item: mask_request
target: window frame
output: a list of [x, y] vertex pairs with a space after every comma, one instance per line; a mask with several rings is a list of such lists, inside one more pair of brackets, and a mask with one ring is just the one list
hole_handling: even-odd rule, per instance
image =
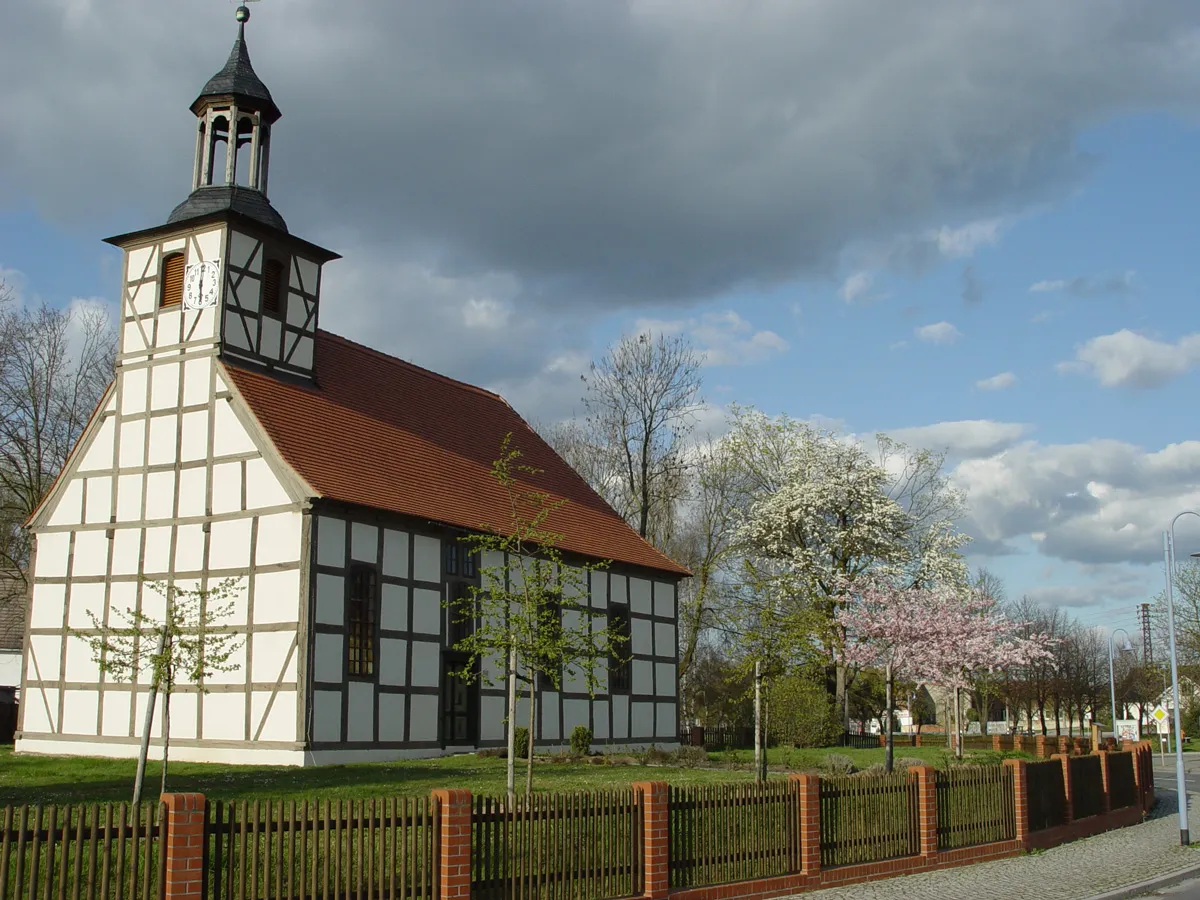
[[[537, 673], [537, 688], [539, 692], [561, 692], [563, 685], [563, 670], [561, 665], [558, 672], [560, 684], [556, 687], [548, 674], [539, 669]], [[550, 595], [543, 607], [544, 610], [551, 608], [557, 610], [557, 623], [555, 627], [561, 633], [563, 629], [562, 618], [562, 592], [556, 591]], [[539, 627], [543, 623], [539, 622]]]
[[[288, 263], [286, 259], [276, 254], [267, 254], [264, 259], [260, 281], [260, 296], [259, 309], [260, 315], [286, 321], [288, 289], [287, 285], [288, 273]], [[272, 265], [279, 267], [279, 274], [276, 282], [274, 295], [276, 305], [274, 309], [268, 309], [266, 301], [268, 295], [267, 268]]]
[[[609, 631], [624, 639], [616, 655], [610, 652], [608, 659], [608, 694], [632, 694], [632, 665], [630, 608], [628, 604], [612, 603], [608, 607], [606, 627]], [[614, 618], [620, 623], [620, 627], [614, 630], [613, 626]]]
[[[377, 676], [380, 638], [379, 631], [381, 587], [377, 565], [353, 561], [346, 572], [345, 655], [346, 673], [349, 680], [374, 682]], [[370, 596], [361, 598], [355, 596], [359, 576], [370, 576]], [[354, 650], [362, 645], [364, 636], [369, 640], [366, 644], [368, 653], [365, 663], [361, 656], [356, 660]], [[365, 609], [367, 614], [365, 619], [356, 614], [356, 609]]]
[[[173, 309], [182, 307], [185, 281], [186, 277], [186, 256], [184, 250], [177, 250], [163, 254], [160, 262], [159, 273], [158, 296], [157, 309]], [[167, 294], [167, 266], [174, 259], [179, 259], [181, 267], [178, 284], [178, 296], [168, 301]]]

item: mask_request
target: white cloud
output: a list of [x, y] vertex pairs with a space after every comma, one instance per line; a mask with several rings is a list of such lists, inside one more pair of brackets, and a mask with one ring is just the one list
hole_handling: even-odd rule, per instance
[[1093, 376], [1102, 386], [1145, 389], [1158, 387], [1185, 373], [1200, 362], [1200, 332], [1182, 338], [1174, 344], [1151, 339], [1127, 329], [1123, 329], [1114, 333], [1093, 338], [1077, 348], [1075, 360], [1058, 364], [1061, 372], [1079, 372]]
[[511, 309], [496, 298], [486, 297], [482, 298], [472, 297], [467, 299], [463, 307], [463, 322], [469, 328], [479, 328], [493, 330], [503, 328], [509, 320]]
[[995, 245], [999, 240], [1004, 222], [1000, 217], [975, 221], [957, 228], [944, 226], [935, 233], [936, 244], [940, 253], [946, 258], [959, 258], [972, 256], [979, 247]]
[[[1083, 563], [1112, 563], [1151, 564], [1162, 558], [1161, 534], [1177, 511], [1200, 504], [1200, 441], [1186, 441], [1151, 452], [1116, 440], [1095, 440], [1076, 444], [1040, 445], [1030, 440], [1006, 448], [993, 455], [963, 461], [953, 470], [953, 481], [966, 492], [970, 513], [964, 528], [988, 548], [1012, 548], [1014, 541], [1039, 536], [1037, 552], [1049, 557]], [[1180, 542], [1200, 547], [1200, 524], [1180, 521]]]
[[946, 451], [950, 456], [963, 459], [991, 456], [1016, 443], [1029, 431], [1029, 426], [1018, 423], [999, 422], [990, 420], [962, 420], [937, 423], [932, 425], [897, 429], [889, 432], [891, 436], [907, 444], [937, 451]]
[[944, 321], [923, 326], [917, 327], [914, 331], [917, 338], [925, 343], [944, 344], [952, 344], [963, 336], [954, 325]]
[[1107, 295], [1123, 295], [1131, 293], [1136, 289], [1134, 270], [1128, 270], [1122, 273], [1094, 276], [1079, 276], [1069, 279], [1056, 279], [1039, 281], [1030, 286], [1030, 291], [1037, 293], [1055, 293], [1060, 292], [1079, 297], [1091, 297]]
[[906, 348], [908, 346], [908, 342], [904, 340], [893, 342], [889, 345], [889, 350], [897, 350]]
[[870, 272], [860, 271], [852, 274], [844, 282], [839, 292], [843, 300], [847, 303], [852, 303], [867, 295], [873, 283], [873, 278]]
[[976, 381], [975, 385], [978, 389], [990, 391], [1002, 390], [1012, 386], [1018, 380], [1013, 372], [1003, 372], [987, 378]]
[[640, 332], [646, 331], [669, 334], [685, 334], [705, 356], [705, 366], [723, 365], [728, 366], [747, 365], [764, 361], [789, 349], [789, 343], [774, 331], [756, 329], [733, 309], [722, 312], [707, 312], [697, 317], [669, 320], [642, 318], [635, 321], [635, 329]]

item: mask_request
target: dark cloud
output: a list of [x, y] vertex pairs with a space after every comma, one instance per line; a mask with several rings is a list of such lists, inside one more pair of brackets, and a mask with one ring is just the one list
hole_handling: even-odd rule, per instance
[[[328, 240], [348, 223], [367, 232], [394, 257], [420, 258], [459, 276], [501, 271], [518, 280], [518, 302], [616, 304], [687, 300], [831, 270], [848, 241], [887, 238], [1053, 196], [1077, 177], [1084, 162], [1072, 143], [1076, 130], [1129, 107], [1191, 104], [1200, 86], [1192, 55], [1181, 51], [1196, 37], [1200, 8], [1175, 2], [1146, 10], [1118, 4], [930, 0], [902, 6], [859, 0], [746, 6], [706, 0], [620, 4], [519, 0], [502, 4], [294, 2], [256, 5], [249, 32], [253, 60], [284, 112], [273, 150], [273, 196], [295, 230]], [[0, 68], [3, 79], [0, 196], [10, 204], [31, 204], [60, 222], [125, 229], [159, 218], [186, 192], [192, 141], [187, 104], [227, 51], [234, 28], [223, 6], [176, 1], [54, 4], [19, 0], [5, 9]]]

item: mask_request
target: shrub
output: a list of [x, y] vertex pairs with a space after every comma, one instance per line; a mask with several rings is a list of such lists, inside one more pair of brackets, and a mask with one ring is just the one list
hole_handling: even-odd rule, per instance
[[826, 755], [822, 763], [822, 767], [829, 775], [846, 775], [854, 773], [856, 770], [854, 760], [843, 754], [831, 753]]
[[516, 759], [527, 759], [530, 754], [530, 747], [529, 732], [526, 727], [517, 727], [514, 734], [514, 751]]
[[686, 768], [693, 768], [697, 766], [708, 762], [708, 755], [702, 747], [681, 747], [675, 752], [676, 759], [679, 765]]
[[800, 675], [788, 675], [772, 680], [768, 696], [773, 722], [779, 722], [771, 728], [779, 740], [803, 748], [837, 746], [842, 734], [842, 719], [834, 701], [822, 680]]
[[672, 755], [655, 745], [653, 745], [645, 749], [637, 752], [637, 758], [641, 765], [666, 764], [672, 762]]
[[570, 746], [572, 755], [579, 757], [587, 755], [591, 749], [592, 739], [592, 732], [588, 727], [581, 725], [577, 725], [573, 730], [570, 736]]
[[926, 761], [918, 758], [912, 758], [902, 757], [894, 760], [894, 768], [899, 769], [905, 769], [917, 766], [922, 766], [927, 765]]

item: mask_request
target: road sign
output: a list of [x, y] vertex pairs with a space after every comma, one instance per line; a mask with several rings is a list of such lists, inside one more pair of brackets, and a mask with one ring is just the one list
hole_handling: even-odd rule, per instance
[[1160, 703], [1151, 714], [1152, 718], [1157, 722], [1161, 723], [1168, 720], [1169, 714]]

